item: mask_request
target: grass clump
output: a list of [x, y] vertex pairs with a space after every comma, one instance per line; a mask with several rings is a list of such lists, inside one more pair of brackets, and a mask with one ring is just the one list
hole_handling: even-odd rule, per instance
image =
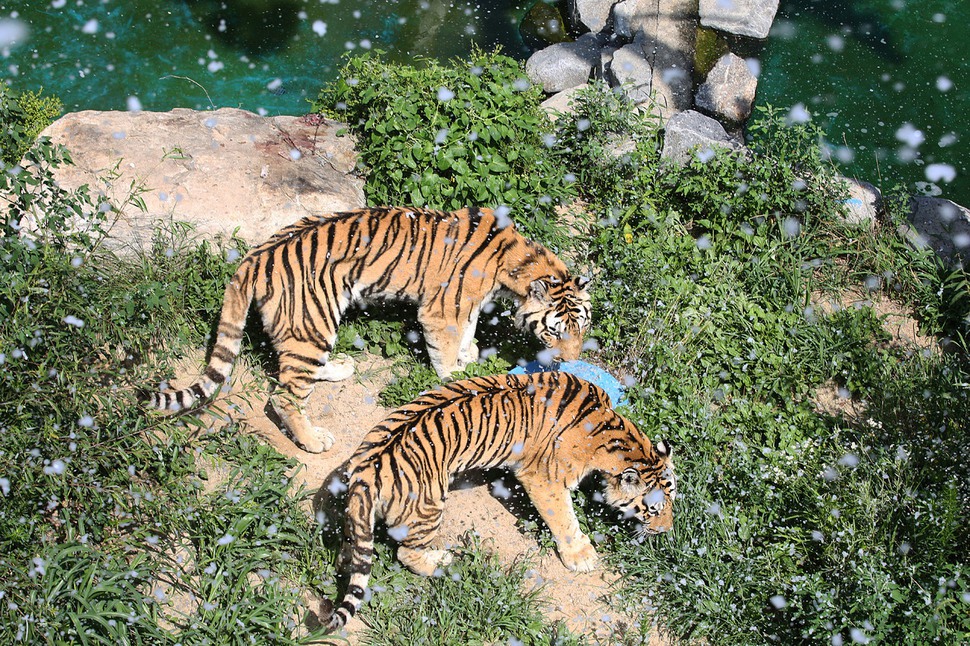
[[375, 645], [416, 644], [454, 645], [507, 643], [566, 646], [583, 642], [560, 623], [548, 624], [541, 611], [541, 589], [529, 585], [529, 564], [523, 560], [504, 568], [496, 556], [474, 536], [467, 534], [454, 562], [442, 571], [441, 576], [425, 578], [410, 574], [395, 562], [387, 566], [387, 558], [381, 559], [383, 565], [375, 571], [371, 588], [373, 595], [367, 606], [368, 643]]

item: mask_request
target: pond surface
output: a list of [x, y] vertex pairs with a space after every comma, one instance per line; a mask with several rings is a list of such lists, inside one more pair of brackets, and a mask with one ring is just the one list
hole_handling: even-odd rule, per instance
[[174, 108], [238, 107], [266, 114], [305, 114], [325, 82], [335, 77], [345, 52], [382, 49], [394, 60], [408, 61], [417, 56], [444, 59], [465, 55], [475, 44], [488, 49], [500, 44], [506, 53], [520, 58], [528, 54], [517, 32], [518, 0], [502, 0], [481, 4], [435, 0], [21, 0], [0, 0], [0, 19], [13, 17], [28, 30], [25, 42], [0, 55], [5, 76], [20, 91], [41, 87], [61, 98], [67, 111], [86, 109], [117, 110], [140, 104], [142, 109], [162, 111]]
[[[445, 59], [465, 55], [474, 45], [489, 48], [499, 43], [507, 54], [524, 59], [529, 53], [517, 25], [531, 2], [527, 0], [479, 2], [423, 0], [0, 0], [0, 75], [20, 91], [41, 87], [62, 99], [66, 110], [138, 108], [156, 110], [234, 106], [265, 114], [304, 114], [324, 82], [334, 77], [345, 53], [380, 48], [400, 62], [422, 57]], [[771, 35], [758, 54], [761, 61], [758, 101], [782, 107], [803, 106], [824, 129], [844, 172], [891, 189], [894, 184], [934, 183], [944, 196], [969, 205], [970, 50], [964, 30], [970, 26], [970, 0], [783, 0]]]
[[758, 101], [786, 107], [802, 104], [824, 129], [844, 172], [890, 189], [898, 181], [911, 188], [917, 183], [932, 183], [948, 198], [970, 207], [970, 37], [970, 0], [783, 0], [765, 48], [760, 53], [762, 73], [759, 80]]

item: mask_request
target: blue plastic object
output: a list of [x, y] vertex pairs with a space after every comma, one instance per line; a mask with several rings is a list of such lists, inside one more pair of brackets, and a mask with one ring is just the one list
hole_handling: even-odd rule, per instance
[[567, 362], [555, 363], [548, 365], [544, 365], [538, 361], [533, 361], [523, 366], [517, 366], [508, 372], [512, 374], [531, 374], [546, 371], [561, 371], [570, 373], [602, 388], [609, 396], [613, 407], [629, 404], [625, 396], [623, 385], [614, 377], [603, 369], [583, 361], [576, 360]]

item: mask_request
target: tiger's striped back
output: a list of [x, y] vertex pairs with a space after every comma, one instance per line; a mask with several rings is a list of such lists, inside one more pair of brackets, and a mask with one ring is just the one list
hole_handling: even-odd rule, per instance
[[247, 254], [227, 287], [216, 341], [205, 374], [187, 389], [153, 394], [147, 399], [152, 408], [185, 408], [212, 395], [228, 378], [239, 351], [248, 308], [253, 300], [280, 360], [279, 381], [291, 396], [272, 400], [287, 430], [302, 447], [315, 453], [330, 447], [310, 426], [300, 407], [319, 380], [341, 381], [354, 373], [351, 361], [330, 359], [341, 318], [349, 304], [378, 297], [416, 301], [432, 365], [441, 378], [447, 377], [479, 358], [474, 336], [481, 307], [500, 294], [508, 294], [518, 302], [516, 322], [534, 332], [538, 338], [565, 361], [577, 358], [591, 317], [585, 279], [571, 277], [563, 263], [547, 249], [521, 236], [510, 222], [487, 209], [468, 209], [452, 212], [399, 208], [375, 208], [305, 218], [283, 229]]
[[360, 608], [372, 564], [375, 521], [383, 517], [391, 536], [400, 543], [398, 558], [413, 571], [428, 575], [452, 559], [446, 551], [434, 548], [448, 486], [453, 476], [466, 470], [507, 467], [516, 475], [555, 537], [560, 555], [567, 568], [584, 571], [596, 567], [596, 555], [588, 538], [580, 530], [568, 494], [588, 475], [597, 471], [605, 476], [607, 502], [638, 520], [644, 533], [667, 532], [672, 526], [676, 483], [668, 444], [663, 441], [654, 446], [627, 420], [613, 411], [608, 396], [602, 389], [568, 373], [546, 372], [527, 375], [502, 375], [453, 382], [426, 393], [396, 411], [368, 433], [346, 466], [348, 498], [343, 565], [350, 572], [347, 591], [331, 617], [330, 630], [339, 629]]

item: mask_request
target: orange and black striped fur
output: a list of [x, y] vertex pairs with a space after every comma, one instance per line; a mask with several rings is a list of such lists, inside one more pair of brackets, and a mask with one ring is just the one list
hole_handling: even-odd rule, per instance
[[184, 390], [151, 394], [148, 403], [158, 409], [183, 409], [213, 395], [227, 379], [240, 349], [247, 313], [253, 299], [280, 360], [279, 381], [291, 396], [272, 397], [273, 406], [295, 442], [311, 453], [330, 449], [334, 437], [311, 428], [301, 406], [317, 381], [338, 381], [350, 377], [355, 370], [351, 359], [330, 358], [342, 314], [350, 304], [372, 298], [406, 299], [416, 302], [432, 365], [442, 379], [479, 359], [474, 335], [481, 307], [498, 295], [509, 295], [517, 302], [516, 323], [531, 331], [562, 360], [577, 359], [591, 318], [586, 279], [571, 277], [562, 261], [545, 248], [521, 236], [507, 218], [503, 220], [486, 208], [447, 212], [402, 208], [372, 208], [305, 218], [282, 230], [247, 254], [226, 289], [215, 345], [203, 377]]
[[450, 481], [457, 474], [466, 470], [505, 467], [514, 473], [554, 536], [562, 562], [572, 571], [589, 571], [597, 566], [597, 555], [588, 537], [582, 533], [573, 510], [570, 492], [588, 475], [597, 471], [605, 477], [605, 501], [639, 522], [643, 533], [661, 533], [672, 529], [676, 483], [670, 447], [664, 440], [653, 445], [632, 423], [612, 410], [608, 394], [600, 388], [566, 372], [543, 372], [529, 375], [502, 375], [451, 382], [423, 395], [392, 413], [386, 420], [371, 430], [346, 465], [347, 509], [341, 563], [349, 578], [346, 593], [330, 618], [329, 630], [339, 629], [354, 615], [362, 602], [371, 569], [376, 519], [383, 518], [390, 535], [400, 543], [396, 554], [401, 562], [414, 572], [427, 576], [453, 560], [449, 551], [434, 546]]

